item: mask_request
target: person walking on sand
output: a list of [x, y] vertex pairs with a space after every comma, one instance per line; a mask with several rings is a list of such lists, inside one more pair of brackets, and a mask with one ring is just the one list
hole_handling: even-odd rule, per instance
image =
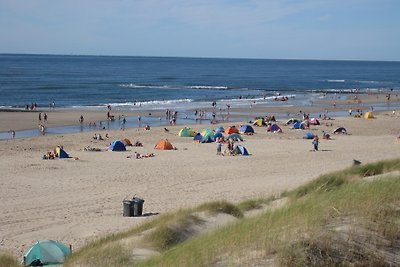
[[81, 115], [79, 121], [81, 124], [83, 123], [84, 119], [83, 115]]
[[313, 146], [313, 150], [314, 152], [318, 151], [319, 139], [317, 135], [315, 135], [312, 142]]
[[216, 139], [216, 143], [217, 155], [222, 155], [222, 139], [223, 138], [219, 137]]
[[38, 118], [41, 123], [42, 118], [42, 114], [39, 112]]
[[44, 112], [44, 122], [47, 122], [48, 117], [46, 112], [45, 114]]

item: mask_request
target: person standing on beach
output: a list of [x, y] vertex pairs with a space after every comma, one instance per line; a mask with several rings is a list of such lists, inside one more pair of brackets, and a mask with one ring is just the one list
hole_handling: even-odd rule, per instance
[[41, 123], [42, 118], [41, 115], [41, 114], [42, 113], [39, 113], [38, 118]]
[[45, 114], [44, 112], [44, 122], [47, 122], [48, 117], [46, 112]]
[[79, 121], [81, 124], [83, 123], [84, 119], [83, 115], [81, 115]]
[[318, 151], [319, 139], [317, 135], [315, 135], [312, 142], [313, 146], [313, 150], [314, 152]]

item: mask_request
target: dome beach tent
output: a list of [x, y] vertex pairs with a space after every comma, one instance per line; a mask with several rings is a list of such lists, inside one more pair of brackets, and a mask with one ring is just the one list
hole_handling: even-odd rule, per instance
[[224, 132], [225, 128], [224, 130], [224, 127], [220, 126], [216, 128], [215, 131], [216, 133], [220, 132]]
[[366, 119], [370, 119], [375, 117], [374, 116], [372, 112], [367, 112], [364, 114], [364, 118]]
[[239, 130], [234, 126], [232, 126], [225, 129], [225, 134], [239, 133]]
[[201, 142], [202, 143], [210, 143], [215, 141], [213, 135], [205, 135], [207, 136], [203, 136]]
[[205, 128], [201, 133], [201, 134], [203, 137], [209, 135], [214, 135], [214, 133], [211, 129]]
[[126, 147], [124, 143], [120, 141], [116, 140], [114, 141], [109, 145], [108, 150], [113, 151], [126, 151]]
[[70, 158], [70, 156], [63, 149], [59, 147], [57, 147], [56, 150], [56, 157], [63, 158]]
[[234, 134], [230, 134], [227, 139], [231, 139], [235, 141], [243, 141], [243, 139], [240, 134], [236, 133], [232, 133]]
[[253, 126], [265, 126], [266, 125], [263, 119], [261, 118], [259, 119], [258, 119], [253, 122]]
[[199, 133], [197, 133], [193, 138], [193, 140], [199, 142], [199, 143], [202, 142], [203, 138], [203, 136]]
[[[65, 256], [70, 255], [70, 249], [66, 246], [58, 241], [50, 240], [41, 240], [43, 241], [38, 241], [28, 249], [23, 258], [23, 264], [26, 266], [37, 266], [59, 264], [63, 264]], [[33, 263], [37, 265], [33, 265]]]
[[303, 129], [303, 125], [300, 121], [296, 121], [293, 125], [292, 128], [295, 129]]
[[234, 150], [234, 154], [237, 154], [245, 156], [251, 155], [247, 152], [249, 151], [243, 146], [239, 145], [238, 144]]
[[179, 131], [178, 136], [183, 137], [193, 137], [195, 134], [195, 132], [189, 128], [188, 127], [184, 127], [186, 128], [183, 128]]
[[312, 125], [320, 125], [320, 124], [319, 120], [315, 118], [312, 118], [308, 120], [309, 124]]
[[167, 140], [162, 139], [160, 140], [156, 143], [156, 144], [154, 148], [160, 150], [172, 150], [173, 148], [172, 144]]
[[314, 138], [314, 134], [310, 132], [306, 132], [305, 134], [304, 132], [303, 139], [313, 139]]
[[245, 134], [254, 134], [254, 130], [252, 126], [248, 125], [244, 125], [240, 127], [239, 132]]
[[336, 128], [333, 132], [335, 134], [347, 134], [347, 130], [343, 127], [338, 127], [340, 128]]
[[293, 118], [291, 118], [287, 121], [286, 121], [285, 125], [293, 124], [300, 121], [300, 120]]
[[275, 133], [277, 132], [282, 133], [282, 129], [276, 124], [273, 124], [269, 126], [268, 125], [267, 132], [271, 132]]
[[218, 139], [216, 138], [220, 137], [224, 138], [224, 136], [222, 132], [218, 132], [216, 133], [215, 133], [213, 137], [215, 138], [213, 139]]
[[207, 129], [204, 129], [201, 133], [201, 135], [203, 138], [201, 142], [209, 142], [209, 140], [211, 140], [210, 142], [213, 142], [214, 140], [214, 132], [212, 130], [205, 128]]

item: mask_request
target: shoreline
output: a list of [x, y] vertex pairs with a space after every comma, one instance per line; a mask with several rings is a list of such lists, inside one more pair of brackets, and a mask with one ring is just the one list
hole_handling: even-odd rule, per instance
[[[292, 106], [288, 105], [292, 100], [281, 104], [284, 106], [271, 106], [257, 105], [246, 107], [232, 107], [228, 110], [226, 107], [218, 108], [213, 108], [207, 107], [202, 109], [207, 115], [205, 119], [200, 120], [196, 120], [194, 113], [197, 109], [189, 109], [179, 113], [177, 123], [179, 125], [211, 124], [211, 114], [215, 111], [217, 123], [233, 123], [244, 120], [246, 121], [253, 120], [258, 116], [274, 115], [281, 119], [287, 119], [293, 117], [299, 117], [303, 113], [310, 113], [312, 117], [320, 118], [324, 114], [329, 117], [337, 117], [348, 116], [348, 110], [351, 109], [355, 112], [358, 109], [365, 111], [370, 111], [371, 107], [375, 106], [375, 110], [379, 112], [386, 111], [396, 111], [400, 109], [400, 99], [398, 95], [394, 96], [390, 102], [385, 101], [385, 94], [365, 94], [356, 96], [359, 103], [350, 98], [355, 96], [347, 96], [346, 99], [322, 99], [309, 106]], [[13, 109], [0, 109], [0, 120], [2, 123], [0, 126], [0, 140], [12, 139], [11, 132], [12, 130], [16, 132], [15, 138], [21, 138], [32, 137], [41, 135], [38, 129], [39, 123], [43, 123], [48, 130], [46, 134], [64, 134], [78, 132], [112, 130], [120, 128], [120, 122], [116, 120], [112, 122], [107, 120], [107, 110], [89, 110], [69, 108], [60, 108], [56, 109], [42, 108], [35, 110]], [[165, 111], [157, 110], [143, 110], [139, 111], [119, 110], [112, 110], [111, 113], [117, 119], [119, 116], [127, 118], [128, 122], [123, 128], [139, 128], [149, 124], [151, 127], [160, 126], [170, 126], [169, 121], [165, 117]], [[46, 113], [49, 120], [45, 123], [38, 120], [39, 113]], [[79, 124], [79, 118], [82, 114], [84, 117], [84, 124]], [[88, 123], [96, 123], [97, 127], [88, 127]], [[141, 116], [141, 122], [138, 121], [138, 116]]]

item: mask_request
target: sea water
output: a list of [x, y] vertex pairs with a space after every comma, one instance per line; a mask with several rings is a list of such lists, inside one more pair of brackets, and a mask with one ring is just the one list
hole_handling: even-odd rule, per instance
[[[217, 104], [217, 108], [263, 106], [301, 106], [314, 105], [317, 100], [329, 97], [337, 99], [344, 98], [349, 94], [384, 91], [396, 94], [400, 91], [400, 62], [360, 61], [292, 60], [258, 59], [187, 58], [155, 57], [91, 56], [0, 54], [0, 108], [23, 108], [34, 103], [40, 108], [45, 108], [54, 103], [56, 108], [99, 110], [106, 111], [109, 104], [113, 110], [126, 111], [179, 110], [179, 123], [193, 123], [192, 117], [188, 110], [210, 108], [213, 101]], [[78, 125], [51, 129], [46, 132], [61, 133], [91, 130], [86, 126], [82, 127]], [[143, 118], [142, 123], [154, 125], [161, 124], [156, 118]], [[37, 134], [37, 129], [19, 132], [18, 136], [33, 136]], [[284, 95], [290, 97], [288, 102], [274, 101], [275, 95]], [[119, 123], [107, 124], [107, 130], [120, 127]], [[129, 118], [127, 127], [138, 127]], [[1, 133], [0, 139], [9, 138], [9, 134]]]

